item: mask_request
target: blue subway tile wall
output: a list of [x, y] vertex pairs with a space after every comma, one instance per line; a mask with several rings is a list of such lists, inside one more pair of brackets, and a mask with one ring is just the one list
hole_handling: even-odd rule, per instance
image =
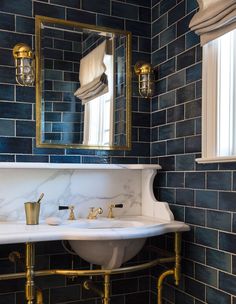
[[[151, 35], [151, 1], [142, 0], [128, 1], [102, 0], [98, 1], [80, 0], [46, 0], [40, 1], [22, 0], [19, 6], [18, 0], [8, 1], [0, 1], [0, 137], [0, 150], [1, 160], [20, 162], [27, 161], [27, 157], [32, 161], [63, 162], [115, 163], [122, 162], [138, 163], [142, 162], [150, 163], [150, 103], [139, 97], [137, 90], [137, 79], [133, 76], [133, 94], [132, 99], [133, 108], [132, 141], [133, 147], [131, 151], [108, 151], [105, 155], [101, 155], [99, 151], [94, 150], [92, 154], [89, 150], [73, 150], [73, 157], [69, 157], [70, 149], [44, 149], [35, 147], [35, 88], [30, 88], [18, 86], [15, 80], [14, 61], [12, 55], [12, 50], [15, 44], [21, 42], [34, 46], [34, 15], [41, 15], [53, 17], [131, 31], [133, 36], [132, 42], [133, 56], [133, 65], [137, 60], [144, 59], [150, 61]], [[47, 115], [50, 120], [56, 122], [60, 119], [58, 113], [51, 113], [53, 104], [57, 111], [62, 111], [62, 105], [54, 102], [62, 99], [62, 85], [70, 80], [77, 81], [78, 75], [74, 72], [71, 62], [78, 59], [73, 57], [76, 53], [72, 53], [69, 32], [63, 45], [64, 53], [61, 49], [61, 34], [56, 32], [57, 36], [54, 40], [54, 45], [57, 49], [57, 53], [53, 55], [54, 61], [51, 57], [52, 39], [45, 39], [46, 56], [45, 67], [50, 72], [47, 76], [45, 99], [50, 100], [47, 104]], [[71, 99], [70, 94], [64, 95], [62, 103], [69, 106]], [[64, 75], [62, 80], [61, 73], [53, 74], [52, 65]], [[61, 59], [62, 55], [70, 60], [62, 64]], [[68, 116], [65, 121], [72, 118]], [[51, 92], [53, 87], [56, 92]], [[74, 90], [70, 87], [66, 90]]]
[[[198, 36], [188, 28], [188, 24], [198, 7], [197, 0], [175, 0], [171, 1], [159, 0], [152, 0], [152, 62], [157, 71], [158, 79], [156, 86], [156, 96], [152, 99], [151, 120], [151, 162], [162, 164], [162, 171], [157, 176], [154, 182], [154, 193], [159, 200], [169, 201], [171, 209], [177, 220], [183, 220], [191, 226], [191, 232], [183, 234], [183, 274], [180, 286], [176, 287], [170, 281], [165, 287], [167, 291], [171, 290], [174, 294], [172, 299], [164, 292], [166, 303], [215, 304], [215, 303], [230, 304], [236, 302], [235, 271], [236, 261], [235, 257], [236, 251], [236, 163], [208, 164], [196, 164], [195, 159], [201, 157], [201, 90], [202, 52]], [[156, 293], [151, 289], [153, 304], [156, 303]], [[170, 237], [166, 237], [166, 243], [160, 247], [166, 247]], [[152, 281], [156, 276], [152, 274]]]
[[[0, 1], [0, 161], [20, 162], [115, 163], [159, 163], [163, 168], [155, 180], [154, 193], [160, 200], [168, 201], [176, 219], [185, 221], [191, 225], [191, 233], [184, 233], [183, 250], [183, 275], [179, 289], [174, 287], [171, 282], [165, 286], [164, 297], [167, 303], [184, 303], [197, 304], [210, 303], [236, 304], [235, 284], [236, 264], [235, 254], [236, 230], [236, 165], [231, 163], [199, 165], [195, 163], [195, 158], [199, 157], [201, 152], [201, 49], [198, 36], [189, 30], [188, 24], [198, 7], [196, 0], [106, 0], [99, 1], [83, 0], [22, 0], [20, 6], [17, 0], [7, 1]], [[133, 95], [132, 150], [123, 152], [90, 150], [37, 148], [35, 144], [35, 88], [26, 88], [16, 85], [14, 75], [14, 64], [11, 54], [12, 49], [16, 43], [23, 42], [34, 45], [34, 14], [43, 15], [132, 31], [133, 64], [140, 59], [150, 60], [157, 69], [156, 95], [150, 103], [138, 96], [136, 78], [133, 76]], [[156, 304], [155, 283], [155, 274], [151, 273], [150, 287], [146, 282], [149, 277], [120, 278], [112, 284], [117, 287], [118, 294], [113, 295], [112, 302], [121, 304], [144, 303]], [[61, 277], [52, 281], [41, 282], [45, 297], [45, 303], [70, 302], [96, 304], [97, 300], [92, 296], [79, 291], [76, 285], [63, 282]], [[23, 281], [0, 284], [0, 303], [23, 303]], [[40, 253], [41, 262], [52, 267], [56, 257], [65, 265], [68, 257], [58, 243], [48, 249], [49, 244], [43, 243]], [[73, 79], [72, 66], [61, 66], [59, 59], [56, 65], [59, 70], [66, 68], [65, 79]], [[5, 251], [1, 255], [1, 265], [6, 265], [9, 248], [4, 247]], [[121, 282], [128, 290], [118, 291]], [[51, 61], [47, 59], [46, 68], [51, 69]], [[60, 98], [60, 92], [55, 92], [54, 99]], [[63, 46], [70, 52], [72, 47], [68, 44]], [[55, 43], [59, 49], [61, 36]], [[169, 236], [162, 242], [168, 246]], [[70, 96], [63, 96], [66, 101], [70, 102]], [[51, 90], [50, 79], [46, 85]], [[50, 40], [46, 46], [50, 48]]]

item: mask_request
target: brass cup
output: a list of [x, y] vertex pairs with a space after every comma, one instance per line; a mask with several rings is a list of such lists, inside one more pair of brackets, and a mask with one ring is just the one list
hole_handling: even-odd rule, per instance
[[23, 204], [25, 205], [26, 223], [28, 225], [38, 225], [39, 221], [40, 205], [40, 203], [34, 202], [27, 202]]

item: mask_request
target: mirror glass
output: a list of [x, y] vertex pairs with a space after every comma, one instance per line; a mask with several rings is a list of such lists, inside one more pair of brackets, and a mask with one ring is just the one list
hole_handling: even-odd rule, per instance
[[121, 150], [130, 149], [130, 101], [131, 95], [130, 48], [131, 36], [129, 32], [121, 31], [47, 17], [36, 16], [36, 108], [37, 132], [36, 141], [38, 147], [60, 147], [73, 148]]

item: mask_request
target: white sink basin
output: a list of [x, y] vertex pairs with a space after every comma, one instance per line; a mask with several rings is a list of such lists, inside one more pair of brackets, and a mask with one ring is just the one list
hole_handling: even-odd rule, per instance
[[115, 228], [115, 229], [119, 228], [123, 229], [121, 228], [144, 227], [145, 223], [139, 220], [135, 220], [129, 217], [127, 218], [111, 219], [105, 218], [101, 218], [94, 220], [90, 220], [84, 219], [69, 223], [70, 227], [75, 227], [83, 229], [111, 229]]
[[[115, 219], [100, 218], [96, 220], [91, 220], [83, 219], [75, 222], [67, 223], [71, 228], [75, 228], [81, 231], [81, 234], [87, 235], [87, 238], [82, 240], [69, 239], [69, 242], [73, 250], [82, 258], [88, 262], [94, 264], [99, 265], [104, 269], [111, 269], [120, 267], [125, 262], [131, 259], [141, 250], [145, 243], [146, 237], [161, 234], [160, 231], [165, 230], [168, 232], [179, 230], [173, 227], [173, 223], [180, 223], [175, 221], [169, 222], [164, 222], [157, 219], [140, 216], [134, 216], [132, 217], [127, 217]], [[172, 228], [168, 229], [169, 224]], [[184, 230], [188, 230], [185, 226]]]
[[141, 250], [144, 245], [146, 238], [140, 238], [142, 239], [122, 240], [113, 240], [83, 241], [77, 241], [73, 240], [69, 242], [74, 251], [82, 258], [88, 262], [93, 264], [100, 265], [104, 269], [111, 269], [120, 267], [123, 263], [131, 259]]
[[[79, 256], [90, 263], [102, 266], [102, 268], [107, 269], [111, 269], [120, 267], [122, 263], [126, 262], [132, 258], [141, 250], [144, 245], [146, 238], [139, 238], [135, 239], [106, 240], [79, 240], [81, 241], [73, 240], [69, 241], [72, 248]], [[130, 220], [112, 219], [105, 219], [90, 220], [82, 220], [75, 223], [69, 225], [81, 229], [104, 230], [117, 230], [118, 234], [125, 230], [132, 228], [136, 228], [143, 227], [145, 224], [139, 221]]]

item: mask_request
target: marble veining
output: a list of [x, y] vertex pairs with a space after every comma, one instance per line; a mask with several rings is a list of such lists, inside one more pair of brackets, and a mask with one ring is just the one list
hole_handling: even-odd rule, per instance
[[16, 170], [0, 169], [0, 221], [6, 221], [25, 220], [24, 207], [24, 202], [36, 200], [42, 192], [46, 194], [41, 204], [40, 219], [44, 219], [50, 216], [59, 216], [65, 220], [68, 215], [68, 211], [58, 211], [58, 205], [74, 205], [76, 217], [87, 217], [89, 207], [103, 207], [105, 216], [110, 203], [124, 203], [124, 208], [115, 210], [116, 215], [136, 215], [141, 214], [141, 170], [105, 170], [101, 169], [97, 170], [67, 170], [59, 169], [55, 170], [47, 169], [42, 170], [22, 169], [20, 168]]
[[[0, 168], [0, 244], [60, 240], [68, 240], [74, 251], [81, 257], [90, 263], [96, 264], [109, 269], [120, 267], [122, 263], [129, 260], [140, 251], [144, 244], [146, 238], [171, 232], [186, 231], [190, 228], [183, 223], [175, 221], [167, 202], [158, 202], [153, 193], [153, 181], [156, 174], [156, 168], [149, 165], [145, 168], [137, 165], [134, 170], [118, 167], [108, 170], [101, 167], [93, 168], [82, 167], [77, 169], [67, 168], [24, 168]], [[42, 192], [45, 195], [41, 203], [41, 208], [39, 225], [26, 225], [25, 221], [24, 202], [37, 200]], [[87, 218], [90, 207], [102, 207], [104, 211], [96, 220]], [[69, 210], [58, 211], [59, 205], [73, 205], [76, 219], [68, 221]], [[115, 218], [107, 218], [109, 204], [123, 204], [123, 208], [114, 209]]]

